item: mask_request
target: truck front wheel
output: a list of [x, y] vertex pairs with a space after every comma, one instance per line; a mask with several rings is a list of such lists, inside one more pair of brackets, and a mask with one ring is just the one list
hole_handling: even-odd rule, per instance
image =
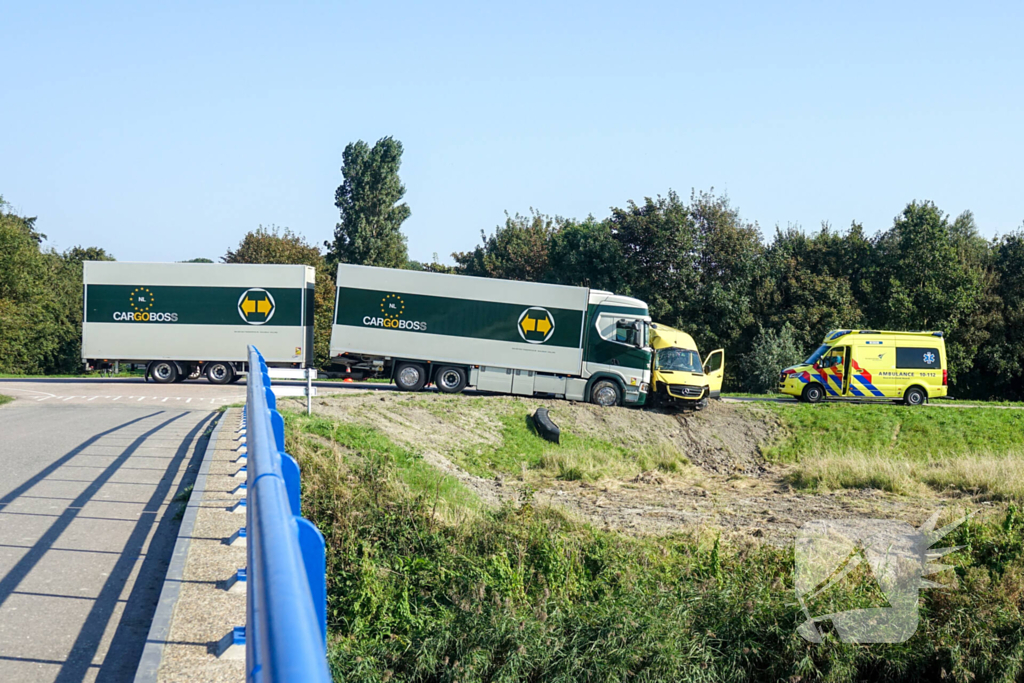
[[168, 361], [158, 361], [151, 364], [149, 372], [156, 383], [166, 384], [175, 382], [178, 377], [178, 372], [175, 363]]
[[441, 392], [448, 393], [456, 393], [460, 392], [466, 387], [467, 381], [466, 372], [462, 368], [450, 366], [444, 366], [437, 369], [435, 373], [434, 381], [437, 387]]
[[422, 389], [426, 382], [426, 375], [425, 368], [421, 365], [413, 363], [405, 363], [398, 366], [395, 373], [395, 382], [399, 389], [406, 391], [418, 391]]
[[209, 382], [215, 384], [227, 384], [235, 380], [235, 374], [233, 369], [230, 364], [221, 362], [206, 364], [205, 373]]
[[599, 380], [593, 386], [591, 392], [591, 402], [603, 407], [607, 407], [620, 405], [621, 401], [621, 392], [617, 383], [610, 380]]

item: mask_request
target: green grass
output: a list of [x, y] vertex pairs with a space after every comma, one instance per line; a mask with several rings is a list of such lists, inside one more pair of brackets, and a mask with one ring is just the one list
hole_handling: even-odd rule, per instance
[[0, 395], [0, 405], [3, 405], [7, 403], [11, 402], [15, 399], [14, 398], [9, 396], [4, 395]]
[[779, 462], [791, 462], [822, 453], [879, 452], [924, 460], [938, 456], [948, 457], [984, 453], [1001, 455], [1024, 451], [1024, 412], [981, 408], [969, 410], [910, 408], [904, 406], [863, 404], [783, 405], [764, 403], [757, 408], [773, 412], [781, 418], [785, 427], [786, 437], [764, 451], [769, 459]]
[[[924, 591], [918, 633], [903, 644], [866, 646], [840, 643], [831, 633], [818, 646], [804, 642], [794, 631], [805, 617], [793, 604], [791, 549], [758, 544], [733, 545], [715, 536], [688, 535], [639, 539], [597, 529], [530, 501], [497, 509], [458, 510], [472, 499], [440, 493], [415, 454], [366, 427], [288, 413], [288, 447], [303, 467], [303, 511], [323, 532], [327, 542], [329, 657], [335, 680], [356, 682], [699, 681], [1014, 681], [1024, 674], [1024, 519], [1012, 505], [1001, 520], [968, 522], [944, 541], [964, 548], [942, 560], [956, 569], [936, 577], [950, 589]], [[870, 605], [878, 596], [873, 580], [855, 572], [823, 611]], [[439, 497], [452, 507], [442, 516]]]
[[58, 374], [22, 374], [0, 373], [0, 379], [84, 379], [141, 377], [145, 374], [143, 370], [135, 371], [123, 371], [115, 374], [111, 372], [105, 375], [95, 371], [86, 373]]
[[781, 437], [763, 449], [769, 461], [797, 464], [789, 481], [802, 489], [875, 488], [902, 494], [927, 495], [939, 491], [954, 490], [1024, 503], [1024, 412], [992, 408], [952, 409], [907, 408], [903, 406], [836, 404], [790, 406], [766, 403], [756, 407], [777, 414], [783, 425]]
[[631, 477], [643, 471], [656, 469], [665, 472], [679, 472], [690, 463], [682, 453], [665, 445], [657, 447], [628, 447], [591, 436], [579, 435], [553, 407], [552, 416], [562, 427], [559, 445], [548, 442], [540, 436], [531, 417], [537, 406], [533, 403], [501, 400], [484, 397], [464, 397], [455, 396], [432, 400], [410, 400], [407, 405], [424, 409], [446, 422], [457, 421], [467, 415], [485, 416], [497, 423], [497, 443], [468, 443], [453, 445], [443, 454], [471, 474], [487, 478], [508, 474], [533, 483], [541, 479], [579, 480], [594, 481], [607, 477]]
[[[381, 461], [393, 465], [393, 472], [411, 495], [432, 497], [443, 515], [452, 511], [475, 510], [479, 508], [479, 500], [455, 478], [443, 475], [439, 470], [424, 461], [420, 454], [395, 444], [388, 437], [377, 430], [353, 424], [337, 422], [315, 415], [311, 416], [286, 410], [284, 414], [290, 439], [292, 434], [301, 435], [295, 447], [299, 453], [306, 452], [317, 455], [320, 462], [328, 463], [333, 460], [338, 467], [346, 467], [355, 462], [368, 467], [382, 467]], [[332, 448], [335, 443], [341, 450]]]

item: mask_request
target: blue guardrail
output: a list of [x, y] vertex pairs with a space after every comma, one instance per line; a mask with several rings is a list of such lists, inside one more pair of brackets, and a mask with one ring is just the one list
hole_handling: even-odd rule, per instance
[[326, 605], [325, 542], [319, 530], [301, 515], [298, 462], [284, 451], [284, 421], [278, 411], [265, 360], [254, 346], [248, 346], [247, 402], [242, 416], [246, 439], [246, 513], [247, 565], [245, 574], [247, 599], [246, 627], [238, 630], [237, 640], [244, 638], [246, 650], [246, 678], [248, 683], [328, 683], [331, 679], [326, 659]]

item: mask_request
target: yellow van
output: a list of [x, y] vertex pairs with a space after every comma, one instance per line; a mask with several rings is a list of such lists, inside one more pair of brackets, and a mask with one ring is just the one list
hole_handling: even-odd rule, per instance
[[933, 397], [947, 396], [947, 361], [943, 332], [900, 332], [865, 330], [837, 330], [829, 333], [820, 347], [803, 363], [782, 370], [779, 391], [810, 403], [831, 399], [902, 401], [907, 405], [920, 405]]
[[702, 364], [696, 343], [689, 334], [659, 323], [650, 323], [650, 340], [653, 350], [651, 392], [653, 406], [670, 406], [700, 409], [706, 406], [709, 398], [719, 398], [724, 374], [724, 350], [720, 349], [711, 352]]

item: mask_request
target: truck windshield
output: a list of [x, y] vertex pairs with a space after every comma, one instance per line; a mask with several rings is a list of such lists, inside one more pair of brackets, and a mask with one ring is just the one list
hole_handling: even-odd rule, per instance
[[826, 344], [821, 346], [803, 363], [809, 365], [816, 363], [831, 347]]
[[682, 371], [701, 374], [703, 372], [698, 352], [694, 350], [689, 350], [671, 347], [667, 348], [658, 349], [656, 353], [656, 365], [657, 369], [665, 371]]

